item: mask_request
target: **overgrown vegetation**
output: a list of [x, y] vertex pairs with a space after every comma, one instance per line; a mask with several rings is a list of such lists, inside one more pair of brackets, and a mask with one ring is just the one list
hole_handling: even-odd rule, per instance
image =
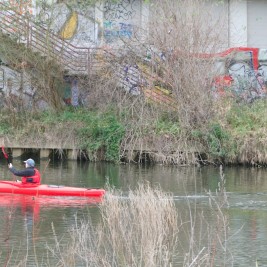
[[[205, 129], [201, 128], [185, 132], [178, 121], [167, 113], [151, 118], [150, 123], [145, 120], [141, 124], [138, 116], [129, 114], [128, 109], [123, 112], [114, 107], [101, 112], [84, 108], [75, 109], [71, 107], [59, 113], [52, 111], [16, 114], [13, 118], [12, 114], [3, 112], [0, 121], [0, 132], [2, 136], [8, 135], [11, 140], [26, 142], [30, 138], [36, 144], [50, 143], [51, 138], [73, 144], [81, 150], [86, 152], [88, 159], [94, 161], [103, 160], [117, 162], [124, 160], [130, 161], [135, 159], [129, 153], [133, 152], [136, 144], [141, 146], [149, 144], [151, 150], [144, 148], [151, 162], [171, 164], [191, 164], [185, 158], [178, 154], [170, 154], [176, 144], [178, 149], [186, 149], [201, 147], [201, 152], [207, 155], [200, 158], [193, 158], [191, 163], [196, 164], [222, 163], [264, 165], [266, 164], [266, 119], [267, 105], [265, 100], [256, 101], [249, 105], [234, 102], [224, 99], [220, 105], [226, 107]], [[162, 147], [166, 147], [169, 151], [161, 151]], [[153, 151], [152, 146], [157, 147], [157, 152]], [[185, 139], [192, 144], [183, 143]], [[157, 157], [161, 152], [166, 154]], [[175, 157], [179, 158], [176, 162]]]
[[[11, 90], [4, 93], [1, 103], [0, 133], [12, 140], [24, 143], [29, 140], [36, 145], [59, 143], [62, 149], [67, 147], [79, 149], [88, 160], [104, 160], [116, 162], [152, 162], [178, 165], [220, 163], [265, 164], [267, 160], [265, 145], [265, 123], [266, 105], [265, 100], [255, 101], [251, 104], [237, 103], [232, 98], [215, 99], [211, 93], [210, 85], [216, 72], [212, 58], [191, 57], [194, 53], [211, 53], [220, 49], [225, 43], [224, 24], [225, 16], [223, 3], [216, 1], [216, 8], [222, 4], [220, 16], [214, 20], [212, 8], [207, 8], [205, 1], [169, 1], [148, 1], [151, 8], [149, 27], [149, 33], [144, 29], [137, 29], [129, 43], [122, 39], [124, 45], [120, 50], [103, 48], [93, 52], [90, 73], [77, 77], [80, 91], [80, 108], [65, 107], [62, 99], [65, 82], [63, 78], [65, 73], [60, 61], [42, 60], [44, 56], [32, 51], [1, 35], [0, 54], [10, 66], [15, 66], [23, 82], [27, 77], [37, 91], [25, 102], [21, 95], [14, 95]], [[46, 49], [52, 51], [49, 35], [45, 35], [47, 44]], [[20, 49], [20, 57], [15, 56], [16, 46]], [[126, 75], [124, 71], [126, 67], [133, 67]], [[137, 90], [137, 95], [130, 94], [132, 89]], [[51, 56], [61, 56], [52, 52]], [[206, 18], [210, 18], [208, 26]], [[125, 80], [132, 82], [124, 84]], [[154, 99], [152, 94], [158, 94]], [[45, 102], [45, 107], [39, 104]], [[137, 81], [132, 77], [139, 77]]]
[[119, 267], [130, 266], [158, 267], [183, 266], [226, 266], [231, 265], [231, 253], [228, 249], [228, 216], [224, 210], [227, 206], [227, 197], [225, 193], [223, 172], [221, 168], [221, 178], [217, 193], [213, 194], [209, 193], [209, 214], [200, 208], [196, 208], [195, 202], [189, 199], [186, 207], [177, 205], [172, 195], [164, 192], [159, 188], [152, 188], [147, 184], [141, 184], [134, 190], [130, 190], [126, 196], [119, 190], [108, 188], [106, 196], [100, 206], [101, 220], [96, 225], [91, 222], [90, 218], [78, 221], [70, 231], [70, 241], [67, 246], [63, 246], [57, 238], [55, 247], [50, 247], [51, 258], [57, 258], [61, 265], [68, 266], [115, 266]]

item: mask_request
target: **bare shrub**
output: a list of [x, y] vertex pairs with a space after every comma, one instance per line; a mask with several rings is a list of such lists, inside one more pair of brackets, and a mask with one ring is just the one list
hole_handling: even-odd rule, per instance
[[[195, 140], [191, 133], [195, 130], [206, 133], [209, 129], [209, 123], [215, 118], [216, 110], [211, 90], [211, 84], [218, 71], [216, 67], [216, 58], [211, 55], [227, 47], [227, 33], [224, 26], [226, 22], [226, 7], [220, 2], [215, 2], [198, 0], [180, 1], [169, 1], [151, 1], [149, 12], [149, 29], [138, 29], [135, 36], [128, 42], [124, 41], [124, 48], [128, 53], [120, 51], [116, 53], [115, 64], [122, 66], [132, 66], [137, 65], [137, 70], [129, 78], [135, 79], [138, 75], [138, 83], [141, 93], [131, 104], [121, 97], [118, 103], [132, 114], [131, 118], [126, 118], [136, 126], [128, 132], [122, 145], [122, 154], [127, 154], [130, 158], [134, 158], [134, 147], [148, 154], [153, 161], [164, 163], [181, 165], [188, 164], [198, 164], [200, 154], [204, 152], [205, 148]], [[155, 132], [155, 126], [165, 115], [171, 121], [176, 121], [180, 129], [176, 134], [161, 134]], [[220, 9], [218, 18], [213, 15], [215, 9]], [[168, 102], [168, 98], [174, 99], [173, 106]], [[157, 97], [149, 97], [159, 91]], [[115, 73], [119, 73], [119, 67]], [[143, 95], [145, 101], [141, 101]]]
[[213, 53], [225, 47], [227, 34], [223, 29], [225, 24], [226, 14], [223, 6], [220, 14], [216, 19], [213, 14], [214, 7], [221, 4], [199, 0], [195, 1], [191, 0], [187, 1], [169, 1], [153, 1], [150, 16], [150, 22], [149, 43], [153, 44], [153, 48], [158, 54], [161, 53], [162, 60], [157, 61], [158, 69], [162, 78], [170, 85], [178, 107], [178, 116], [183, 125], [188, 129], [201, 126], [211, 119], [214, 112], [210, 95], [210, 87], [211, 81], [216, 72], [213, 62], [215, 58], [207, 57], [207, 54]]

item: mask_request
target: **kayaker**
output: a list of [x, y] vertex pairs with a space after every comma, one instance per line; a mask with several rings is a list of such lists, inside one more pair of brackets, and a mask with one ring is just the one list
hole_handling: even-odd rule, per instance
[[23, 177], [21, 179], [22, 184], [40, 184], [41, 180], [40, 172], [35, 167], [35, 161], [32, 159], [30, 158], [25, 161], [24, 160], [25, 165], [25, 169], [23, 170], [17, 170], [13, 167], [12, 163], [9, 163], [8, 166], [9, 169], [14, 175]]

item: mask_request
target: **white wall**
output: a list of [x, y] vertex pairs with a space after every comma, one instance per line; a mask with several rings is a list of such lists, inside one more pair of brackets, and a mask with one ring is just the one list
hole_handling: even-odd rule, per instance
[[[149, 13], [148, 5], [142, 0], [124, 0], [120, 3], [115, 3], [111, 0], [107, 0], [97, 5], [95, 9], [95, 22], [96, 26], [92, 29], [92, 20], [86, 22], [89, 28], [88, 35], [92, 35], [91, 39], [95, 45], [103, 45], [103, 41], [114, 42], [117, 34], [120, 39], [124, 33], [131, 35], [131, 25], [138, 25], [138, 27], [145, 28], [148, 23]], [[264, 33], [267, 28], [265, 21], [267, 21], [267, 11], [264, 10], [267, 5], [267, 0], [223, 0], [224, 6], [228, 6], [228, 22], [225, 26], [225, 30], [228, 31], [228, 47], [248, 46], [252, 46], [256, 47], [260, 45], [262, 47], [267, 47], [267, 33], [265, 38], [261, 38], [259, 35]], [[119, 18], [120, 11], [116, 13], [114, 8], [122, 9], [126, 10], [129, 9], [127, 14], [131, 14], [133, 16], [126, 18]], [[78, 39], [79, 35], [84, 38], [85, 32], [84, 30], [80, 30], [84, 34], [77, 33], [74, 42], [78, 46]], [[106, 15], [108, 14], [115, 15], [114, 19], [109, 20]], [[80, 15], [79, 19], [79, 23], [86, 21], [86, 19]], [[260, 13], [258, 12], [262, 12], [261, 19], [258, 19], [254, 14]], [[48, 0], [46, 2], [51, 4], [56, 2], [56, 0]], [[32, 0], [34, 7], [38, 0]], [[119, 28], [122, 24], [119, 23], [124, 23], [124, 29]], [[260, 5], [264, 7], [260, 9], [256, 7]], [[108, 34], [112, 37], [113, 34], [113, 38], [109, 38]], [[253, 13], [253, 9], [257, 10]]]
[[229, 5], [229, 45], [230, 47], [247, 46], [247, 28], [248, 30], [247, 23], [247, 0], [230, 0]]
[[260, 48], [267, 48], [267, 1], [265, 0], [259, 0], [255, 1], [248, 1], [248, 46], [252, 46]]

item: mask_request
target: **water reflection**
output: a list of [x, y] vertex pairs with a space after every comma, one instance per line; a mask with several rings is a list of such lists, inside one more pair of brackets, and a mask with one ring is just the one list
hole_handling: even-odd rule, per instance
[[[197, 213], [202, 214], [208, 222], [214, 219], [209, 208], [208, 192], [216, 192], [220, 178], [219, 167], [205, 167], [199, 168], [183, 167], [150, 166], [124, 165], [83, 163], [71, 162], [51, 162], [47, 168], [47, 161], [41, 161], [38, 166], [43, 176], [43, 183], [60, 185], [84, 187], [104, 187], [107, 183], [123, 191], [126, 197], [129, 189], [135, 189], [140, 182], [147, 182], [153, 187], [160, 186], [162, 190], [173, 194], [180, 214], [185, 220], [189, 215], [188, 204]], [[69, 199], [68, 201], [57, 198], [41, 198], [35, 199], [25, 196], [16, 197], [0, 196], [0, 241], [1, 245], [0, 266], [14, 266], [26, 259], [26, 266], [44, 266], [48, 261], [52, 267], [54, 263], [51, 258], [47, 258], [47, 249], [55, 247], [55, 238], [61, 241], [61, 245], [67, 244], [69, 239], [68, 231], [78, 220], [91, 218], [93, 224], [99, 222], [100, 216], [97, 204], [86, 200]], [[229, 206], [223, 210], [229, 220], [229, 235], [227, 239], [227, 245], [231, 253], [228, 266], [255, 266], [258, 259], [259, 266], [267, 266], [267, 257], [266, 253], [267, 243], [267, 169], [260, 168], [228, 167], [224, 169], [225, 183]], [[10, 180], [14, 179], [3, 161], [0, 179], [5, 180]], [[181, 251], [187, 252], [187, 247], [185, 242], [187, 235], [180, 237], [180, 243]], [[201, 232], [201, 226], [196, 220], [196, 229]], [[22, 162], [15, 161], [15, 165], [19, 167]], [[187, 233], [191, 229], [186, 228], [183, 233]], [[181, 263], [184, 255], [180, 254]]]

